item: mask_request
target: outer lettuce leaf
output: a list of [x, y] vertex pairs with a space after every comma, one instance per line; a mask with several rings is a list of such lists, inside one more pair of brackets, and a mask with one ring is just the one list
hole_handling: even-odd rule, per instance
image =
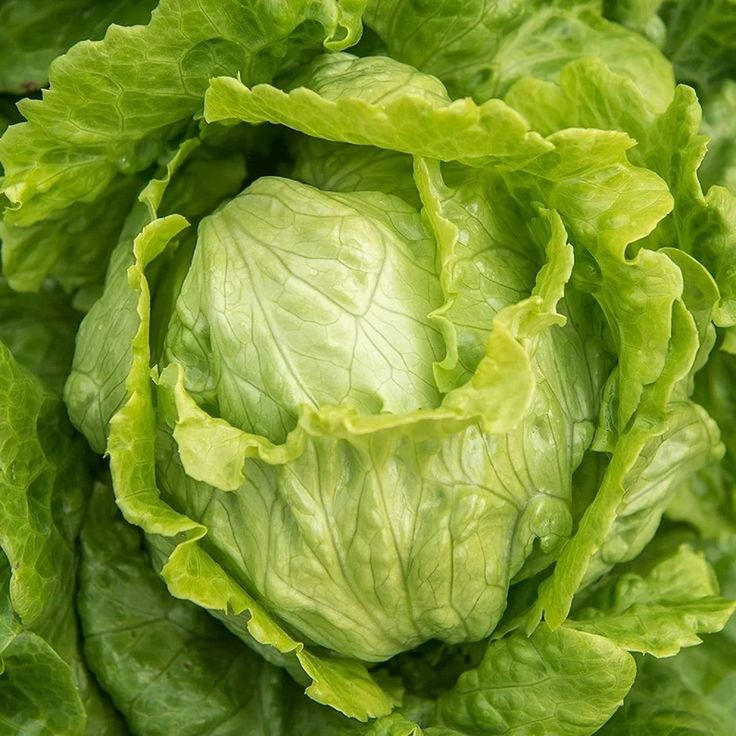
[[633, 657], [605, 638], [563, 627], [553, 631], [543, 624], [528, 638], [519, 633], [490, 644], [480, 668], [463, 673], [454, 689], [440, 699], [438, 709], [441, 721], [469, 736], [485, 736], [491, 734], [510, 734], [521, 736], [552, 732], [561, 736], [586, 736], [595, 732], [619, 706], [634, 681], [636, 670]]
[[390, 56], [442, 79], [454, 97], [472, 96], [478, 102], [502, 96], [517, 79], [527, 75], [552, 81], [569, 61], [588, 56], [598, 57], [617, 72], [632, 79], [656, 108], [663, 109], [670, 101], [673, 89], [672, 69], [658, 49], [639, 36], [618, 25], [601, 19], [596, 2], [568, 2], [487, 3], [480, 0], [446, 2], [439, 5], [402, 0], [398, 2], [370, 0], [365, 19], [385, 42]]
[[[111, 28], [102, 42], [85, 42], [75, 47], [51, 72], [51, 90], [42, 101], [25, 101], [22, 111], [29, 122], [14, 129], [4, 139], [2, 150], [6, 174], [3, 188], [15, 206], [8, 218], [15, 224], [31, 224], [77, 201], [91, 201], [101, 194], [118, 171], [136, 171], [146, 168], [158, 154], [160, 138], [168, 132], [169, 126], [189, 117], [199, 108], [208, 77], [221, 73], [249, 69], [248, 79], [262, 80], [292, 62], [310, 43], [316, 48], [324, 37], [330, 43], [343, 19], [337, 4], [329, 2], [308, 6], [299, 0], [290, 3], [288, 13], [270, 14], [262, 8], [239, 8], [238, 14], [227, 4], [188, 0], [167, 0], [158, 6], [149, 25], [130, 28]], [[289, 36], [299, 25], [309, 19], [321, 24], [326, 33], [297, 38], [296, 48], [290, 47]], [[72, 80], [92, 67], [98, 76], [97, 83], [80, 89]], [[43, 131], [50, 121], [55, 134], [48, 138]], [[66, 150], [74, 159], [62, 159], [59, 153]], [[150, 74], [150, 64], [156, 60], [156, 75]], [[124, 118], [126, 134], [121, 136], [120, 125]], [[35, 147], [34, 161], [25, 161]], [[38, 167], [45, 155], [50, 163]], [[52, 153], [60, 163], [51, 166]], [[167, 104], [155, 104], [164, 96]], [[92, 112], [91, 106], [106, 113]], [[121, 89], [131, 91], [121, 96]]]
[[127, 337], [136, 325], [135, 300], [130, 294], [127, 285], [127, 270], [133, 262], [129, 252], [138, 227], [142, 227], [150, 217], [141, 204], [128, 219], [120, 241], [112, 255], [104, 293], [95, 303], [79, 328], [71, 372], [64, 387], [64, 396], [72, 422], [84, 434], [93, 450], [100, 454], [104, 453], [106, 442], [106, 428], [110, 418], [124, 398], [124, 371], [130, 360], [130, 346]]
[[696, 86], [700, 93], [707, 96], [722, 78], [736, 76], [734, 57], [736, 45], [736, 4], [730, 0], [671, 0], [662, 7], [662, 13], [667, 29], [667, 34], [664, 52], [672, 61], [678, 79]]
[[[261, 734], [271, 736], [294, 733], [291, 706], [302, 696], [287, 674], [255, 655], [199, 608], [170, 596], [142, 548], [140, 531], [124, 522], [116, 512], [110, 489], [98, 485], [86, 519], [82, 537], [82, 555], [80, 609], [88, 661], [126, 719], [131, 732], [149, 735], [176, 733], [187, 734]], [[312, 703], [315, 719], [322, 715], [320, 707]]]
[[60, 394], [71, 366], [75, 335], [82, 315], [71, 307], [59, 290], [49, 287], [32, 296], [17, 294], [4, 282], [0, 281], [0, 339], [10, 350], [16, 360]]
[[55, 602], [69, 600], [74, 586], [74, 539], [83, 509], [87, 478], [83, 449], [77, 441], [73, 441], [60, 402], [39, 380], [18, 364], [4, 345], [0, 345], [0, 368], [4, 377], [0, 399], [2, 408], [3, 436], [10, 439], [4, 446], [7, 468], [3, 476], [3, 492], [0, 497], [0, 508], [4, 521], [0, 535], [0, 542], [11, 567], [10, 593], [13, 609], [26, 626], [34, 626], [54, 640], [56, 629], [66, 623], [57, 613]]
[[[242, 74], [249, 83], [269, 80], [275, 72], [299, 63], [304, 53], [321, 47], [341, 48], [354, 42], [360, 31], [360, 2], [331, 0], [318, 3], [292, 0], [282, 9], [210, 0], [162, 0], [147, 26], [111, 27], [102, 41], [80, 43], [53, 65], [50, 76], [51, 88], [41, 100], [25, 100], [20, 107], [28, 122], [10, 128], [0, 143], [0, 161], [6, 170], [1, 192], [12, 202], [4, 216], [7, 227], [44, 229], [44, 223], [57, 232], [69, 232], [70, 220], [89, 217], [109, 188], [127, 188], [120, 180], [148, 169], [198, 110], [209, 78], [217, 74]], [[51, 247], [42, 264], [5, 273], [30, 287], [48, 274], [49, 261], [58, 262], [58, 253]], [[25, 237], [16, 229], [13, 235], [21, 242]]]
[[46, 278], [54, 278], [69, 292], [91, 282], [99, 282], [104, 274], [111, 247], [117, 241], [126, 218], [144, 181], [141, 177], [132, 176], [115, 180], [93, 203], [78, 203], [67, 208], [59, 219], [44, 221], [28, 226], [14, 226], [10, 216], [1, 225], [3, 270], [12, 288], [19, 291], [38, 291]]
[[[684, 651], [672, 658], [657, 661], [649, 657], [639, 658], [637, 680], [623, 707], [600, 733], [608, 735], [626, 733], [635, 736], [657, 736], [662, 733], [727, 736], [736, 725], [736, 701], [734, 697], [734, 662], [736, 658], [736, 632], [733, 618], [724, 633], [705, 637], [703, 644]], [[736, 596], [733, 559], [736, 551], [732, 538], [708, 547], [708, 553], [723, 584], [723, 593], [732, 597]]]
[[[657, 171], [669, 182], [676, 199], [673, 217], [658, 227], [648, 241], [655, 245], [671, 236], [680, 247], [704, 259], [711, 268], [721, 289], [720, 304], [711, 279], [696, 262], [673, 250], [659, 251], [657, 258], [666, 256], [677, 264], [683, 284], [682, 297], [694, 316], [698, 347], [688, 374], [702, 367], [713, 344], [711, 312], [722, 325], [731, 323], [730, 231], [727, 192], [715, 189], [704, 199], [695, 173], [704, 151], [702, 138], [698, 136], [699, 110], [691, 91], [680, 87], [671, 106], [660, 117], [650, 111], [643, 97], [632, 85], [597, 63], [582, 62], [570, 65], [561, 75], [559, 86], [528, 80], [521, 82], [510, 92], [509, 101], [522, 108], [545, 133], [569, 125], [590, 125], [627, 130], [640, 141], [631, 157]], [[690, 405], [665, 410], [667, 430], [649, 438], [637, 460], [624, 474], [621, 502], [609, 534], [598, 528], [594, 535], [598, 541], [587, 576], [588, 581], [615, 562], [635, 555], [650, 538], [676, 484], [690, 480], [692, 472], [720, 454], [715, 427], [702, 412]], [[649, 339], [659, 334], [657, 347], [652, 343], [645, 354], [650, 368], [665, 358], [664, 341], [670, 341], [669, 308], [666, 302], [655, 312], [661, 316], [657, 327], [649, 320]], [[597, 442], [598, 449], [612, 449], [617, 430], [630, 412], [620, 412], [625, 396], [616, 396], [615, 382], [610, 383], [614, 398], [608, 405], [618, 417], [605, 418]], [[655, 481], [658, 467], [669, 470], [672, 460], [672, 450], [681, 447], [679, 472], [670, 476], [667, 482]], [[624, 390], [631, 385], [631, 379], [620, 377], [619, 386]], [[623, 444], [615, 449], [612, 466], [623, 451]], [[647, 299], [656, 294], [655, 283], [651, 280]], [[622, 349], [620, 370], [625, 370], [627, 358]], [[689, 392], [690, 377], [677, 391]], [[680, 294], [673, 281], [669, 299]], [[526, 101], [533, 98], [539, 103], [533, 110]], [[611, 321], [620, 330], [622, 316]], [[654, 311], [650, 305], [645, 315], [650, 319]], [[637, 257], [642, 258], [646, 251], [642, 249]], [[644, 425], [652, 419], [643, 417]]]
[[710, 139], [708, 150], [699, 171], [699, 177], [706, 192], [712, 184], [722, 185], [729, 189], [732, 193], [736, 193], [736, 145], [734, 141], [736, 130], [736, 80], [726, 80], [715, 94], [709, 97], [703, 108], [703, 131]]
[[218, 77], [212, 80], [205, 96], [205, 117], [209, 122], [237, 119], [252, 123], [271, 122], [283, 124], [318, 138], [377, 147], [444, 160], [472, 159], [479, 163], [486, 161], [504, 161], [512, 164], [531, 159], [550, 148], [537, 133], [530, 132], [525, 121], [500, 100], [491, 100], [479, 106], [468, 99], [451, 101], [441, 81], [387, 57], [357, 57], [344, 53], [320, 56], [299, 75], [285, 91], [264, 83], [251, 87], [232, 77]]
[[14, 614], [10, 602], [8, 587], [10, 572], [7, 562], [4, 557], [0, 563], [0, 660], [0, 733], [11, 735], [36, 733], [51, 736], [58, 733], [81, 734], [84, 730], [86, 718], [71, 668], [59, 656], [43, 637], [25, 630]]
[[[701, 369], [713, 346], [713, 327], [710, 320], [717, 297], [717, 288], [703, 267], [680, 251], [662, 249], [679, 266], [684, 278], [683, 302], [676, 304], [680, 311], [684, 303], [690, 316], [681, 323], [679, 341], [672, 340], [671, 350], [684, 350], [683, 356], [687, 362], [693, 360], [687, 373], [679, 379], [674, 372], [662, 385], [671, 380], [671, 397], [658, 424], [644, 409], [635, 421], [640, 421], [645, 434], [648, 423], [652, 433], [623, 479], [623, 495], [610, 531], [600, 543], [590, 562], [586, 579], [591, 580], [617, 562], [630, 559], [641, 551], [655, 532], [662, 514], [678, 491], [678, 487], [694, 482], [700, 472], [708, 472], [723, 453], [718, 428], [704, 408], [684, 399], [693, 392], [693, 372]], [[608, 446], [616, 433], [608, 429], [606, 416], [613, 414], [605, 401], [602, 413], [603, 423], [599, 429], [595, 449], [625, 452], [626, 443]], [[691, 354], [693, 340], [698, 342], [695, 354]], [[616, 375], [609, 383], [615, 392]]]
[[674, 197], [674, 210], [643, 243], [649, 247], [675, 246], [695, 256], [711, 271], [721, 291], [721, 301], [714, 315], [717, 324], [728, 327], [736, 318], [736, 276], [732, 265], [736, 238], [736, 206], [732, 195], [720, 188], [713, 188], [704, 196], [697, 172], [706, 150], [707, 139], [700, 134], [701, 112], [693, 89], [682, 86], [677, 88], [673, 101], [662, 114], [654, 112], [647, 98], [628, 81], [597, 62], [579, 61], [571, 64], [563, 70], [557, 85], [533, 79], [520, 80], [509, 92], [507, 100], [527, 117], [535, 128], [547, 134], [572, 126], [591, 127], [625, 131], [638, 142], [628, 155], [634, 163], [645, 166], [660, 175], [667, 183]]
[[[700, 111], [695, 94], [690, 88], [679, 86], [671, 102], [664, 111], [654, 109], [650, 100], [625, 77], [614, 72], [599, 61], [587, 59], [573, 62], [563, 69], [556, 84], [532, 78], [520, 79], [508, 93], [507, 100], [528, 117], [534, 126], [547, 134], [570, 127], [592, 127], [607, 130], [624, 130], [638, 143], [628, 154], [633, 163], [650, 169], [658, 174], [667, 182], [674, 197], [674, 212], [656, 230], [657, 242], [664, 245], [675, 245], [689, 251], [689, 243], [677, 243], [678, 236], [687, 234], [687, 224], [694, 211], [704, 206], [704, 199], [695, 173], [704, 153], [705, 139], [698, 134]], [[538, 100], [538, 105], [531, 104], [531, 100]]]
[[3, 586], [0, 592], [0, 652], [6, 673], [0, 677], [0, 726], [4, 733], [37, 734], [119, 733], [116, 719], [90, 679], [81, 660], [74, 607], [76, 558], [75, 543], [88, 492], [89, 482], [85, 452], [77, 438], [73, 438], [60, 401], [40, 381], [15, 361], [8, 349], [0, 343], [0, 370], [2, 374], [0, 402], [3, 474], [0, 501]]
[[156, 3], [151, 0], [132, 4], [116, 0], [103, 0], [97, 3], [86, 0], [64, 0], [52, 3], [35, 0], [9, 0], [0, 7], [0, 92], [5, 92], [29, 94], [45, 86], [48, 80], [48, 68], [51, 62], [78, 41], [101, 39], [110, 24], [132, 25], [147, 22]]
[[622, 574], [613, 584], [603, 587], [588, 604], [600, 608], [586, 608], [576, 613], [574, 621], [569, 621], [567, 625], [578, 630], [603, 636], [625, 649], [665, 657], [676, 655], [681, 648], [701, 644], [700, 634], [722, 631], [736, 607], [736, 602], [721, 597], [715, 574], [703, 555], [683, 546], [672, 556], [658, 563], [644, 576], [633, 573]]
[[[600, 636], [608, 645], [668, 657], [683, 647], [701, 643], [697, 633], [721, 630], [736, 606], [736, 601], [721, 598], [713, 569], [702, 555], [683, 545], [672, 554], [667, 537], [662, 542], [619, 575], [608, 578], [588, 592], [583, 605], [558, 631], [577, 630]], [[624, 707], [600, 733], [664, 733], [680, 733], [674, 726], [693, 727], [681, 733], [709, 733], [708, 726], [721, 723], [722, 715], [708, 701], [697, 705], [688, 679], [704, 692], [712, 688], [729, 687], [726, 672], [714, 658], [711, 671], [705, 663], [710, 659], [709, 644], [723, 638], [706, 637], [705, 643], [662, 664], [654, 663], [650, 657], [637, 659], [639, 672], [634, 688], [624, 702]], [[679, 663], [688, 661], [701, 663], [695, 670], [681, 670], [688, 675], [679, 680]], [[703, 731], [696, 729], [693, 713], [704, 714]], [[734, 593], [729, 577], [726, 594]], [[683, 700], [668, 700], [676, 692]], [[725, 662], [731, 656], [730, 652], [723, 657]], [[512, 637], [497, 643], [514, 641]], [[658, 547], [665, 550], [664, 557]], [[651, 679], [659, 675], [661, 680]]]
[[733, 703], [733, 663], [736, 652], [731, 645], [714, 641], [684, 652], [672, 659], [660, 660], [644, 657], [637, 662], [638, 672], [636, 682], [620, 711], [599, 731], [600, 736], [618, 736], [624, 732], [628, 736], [660, 736], [664, 734], [675, 736], [730, 736], [736, 726], [736, 708]]

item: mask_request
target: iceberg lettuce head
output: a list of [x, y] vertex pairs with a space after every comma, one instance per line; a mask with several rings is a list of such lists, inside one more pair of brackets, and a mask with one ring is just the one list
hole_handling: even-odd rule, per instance
[[[154, 8], [109, 2], [122, 25], [109, 25], [95, 4], [82, 27], [52, 34], [57, 54], [85, 35], [46, 69], [48, 46], [31, 44], [25, 24], [4, 32], [29, 54], [0, 73], [0, 90], [17, 94], [24, 74], [49, 88], [4, 114], [10, 124], [0, 140], [3, 290], [0, 294], [0, 366], [12, 390], [0, 390], [0, 425], [13, 440], [0, 445], [0, 463], [30, 452], [46, 480], [0, 481], [0, 602], [0, 655], [21, 674], [36, 650], [51, 675], [47, 689], [70, 702], [64, 733], [120, 733], [114, 705], [133, 733], [433, 736], [644, 734], [651, 723], [698, 723], [725, 735], [736, 725], [735, 704], [714, 695], [705, 670], [717, 666], [723, 692], [736, 665], [728, 622], [733, 609], [736, 346], [736, 198], [729, 116], [734, 110], [731, 28], [736, 18], [730, 2], [512, 3], [351, 0], [163, 0]], [[66, 645], [41, 623], [48, 580], [59, 582], [69, 619]], [[0, 734], [7, 702], [31, 722], [38, 695], [24, 674], [5, 692], [0, 674]], [[35, 527], [32, 506], [49, 525], [67, 517], [63, 577]], [[61, 385], [68, 416], [92, 449], [89, 454], [65, 421], [52, 448], [44, 425], [59, 413]], [[64, 360], [52, 361], [48, 332], [52, 311], [64, 337]], [[60, 512], [70, 465], [78, 473], [74, 514]], [[30, 555], [10, 520], [20, 519], [44, 557]], [[668, 709], [666, 694], [694, 701], [682, 711]], [[9, 418], [17, 405], [34, 407], [17, 427]], [[55, 23], [53, 12], [38, 8], [40, 26]]]

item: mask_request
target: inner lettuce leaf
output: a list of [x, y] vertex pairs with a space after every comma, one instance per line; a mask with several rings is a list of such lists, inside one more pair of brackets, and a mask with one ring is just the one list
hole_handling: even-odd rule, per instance
[[357, 146], [335, 143], [319, 139], [298, 136], [293, 145], [295, 161], [289, 177], [325, 191], [345, 192], [362, 191], [376, 191], [398, 196], [416, 209], [420, 209], [421, 203], [414, 179], [412, 159], [409, 155], [369, 146]]
[[216, 214], [204, 220], [198, 234], [199, 243], [167, 331], [163, 362], [179, 362], [187, 372], [187, 389], [201, 405], [243, 429], [282, 442], [295, 423], [296, 406], [351, 405], [360, 413], [404, 413], [436, 407], [441, 400], [432, 376], [432, 366], [442, 350], [442, 338], [426, 316], [440, 303], [440, 284], [434, 269], [434, 244], [422, 226], [418, 212], [401, 201], [375, 192], [345, 195], [325, 193], [283, 179], [261, 178]]

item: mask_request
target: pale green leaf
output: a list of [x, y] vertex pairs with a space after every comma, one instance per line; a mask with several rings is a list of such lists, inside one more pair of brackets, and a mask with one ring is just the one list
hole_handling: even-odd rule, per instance
[[[703, 555], [683, 546], [672, 556], [660, 562], [644, 576], [628, 572], [616, 580], [615, 588], [610, 591], [611, 601], [600, 608], [584, 608], [567, 625], [578, 630], [603, 636], [625, 649], [665, 657], [676, 655], [681, 648], [701, 644], [699, 635], [721, 631], [736, 608], [736, 602], [720, 597], [718, 584], [713, 571]], [[603, 596], [600, 592], [590, 605], [594, 605]]]
[[451, 101], [443, 85], [436, 79], [387, 57], [357, 57], [344, 53], [321, 56], [300, 75], [286, 91], [264, 84], [249, 87], [241, 81], [227, 77], [217, 77], [211, 82], [205, 97], [205, 117], [209, 122], [236, 119], [252, 123], [271, 122], [283, 124], [318, 138], [349, 143], [374, 146], [443, 160], [472, 159], [478, 161], [505, 161], [512, 163], [532, 159], [551, 147], [537, 134], [530, 132], [524, 119], [498, 99], [478, 106], [469, 99]]
[[392, 151], [365, 146], [353, 146], [300, 136], [294, 144], [295, 161], [291, 177], [325, 191], [347, 192], [366, 191], [376, 191], [400, 197], [417, 209], [422, 207], [413, 177], [412, 160], [410, 156]]

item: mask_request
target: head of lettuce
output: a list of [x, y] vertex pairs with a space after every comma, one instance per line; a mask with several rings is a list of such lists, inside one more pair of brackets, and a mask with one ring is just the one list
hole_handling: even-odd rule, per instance
[[[144, 529], [150, 553], [171, 594], [207, 609], [256, 653], [289, 672], [311, 698], [349, 717], [338, 729], [390, 734], [591, 734], [613, 714], [635, 680], [634, 652], [666, 657], [724, 627], [735, 604], [720, 595], [714, 573], [689, 536], [656, 534], [664, 513], [680, 519], [725, 451], [702, 387], [733, 344], [735, 196], [719, 185], [703, 194], [696, 173], [704, 152], [698, 100], [690, 87], [674, 85], [671, 65], [655, 46], [631, 29], [604, 19], [588, 4], [553, 3], [493, 11], [484, 23], [423, 4], [369, 2], [364, 21], [374, 30], [359, 44], [362, 2], [290, 2], [288, 13], [269, 6], [164, 0], [149, 25], [112, 30], [104, 41], [74, 49], [52, 69], [52, 93], [22, 110], [29, 122], [11, 128], [0, 145], [8, 199], [3, 259], [10, 284], [29, 289], [51, 275], [88, 304], [64, 396], [73, 422], [110, 462], [116, 501], [127, 521]], [[93, 231], [100, 210], [119, 224], [113, 253], [91, 234], [87, 260], [72, 260], [80, 221]], [[74, 84], [92, 55], [102, 60], [109, 83], [94, 90]], [[30, 238], [47, 237], [59, 251], [29, 258]], [[161, 60], [155, 75], [133, 56], [135, 47]], [[41, 131], [64, 110], [56, 138], [41, 144]]]

